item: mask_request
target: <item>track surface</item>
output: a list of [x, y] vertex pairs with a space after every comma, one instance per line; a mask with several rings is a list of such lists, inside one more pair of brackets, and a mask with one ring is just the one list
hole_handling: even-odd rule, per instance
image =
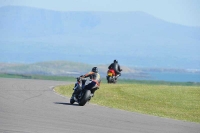
[[52, 81], [40, 80], [12, 79], [0, 78], [0, 133], [200, 133], [200, 124], [168, 119], [147, 115], [146, 115], [120, 110], [99, 106], [92, 104], [87, 104], [83, 107], [76, 105], [78, 104], [72, 105], [69, 104], [69, 98], [63, 97], [56, 94], [53, 90], [53, 86], [68, 84], [67, 82]]

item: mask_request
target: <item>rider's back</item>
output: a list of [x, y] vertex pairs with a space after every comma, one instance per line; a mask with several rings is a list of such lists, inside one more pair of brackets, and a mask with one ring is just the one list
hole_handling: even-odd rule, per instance
[[113, 69], [117, 72], [119, 72], [118, 67], [118, 63], [112, 63], [109, 67], [109, 69]]

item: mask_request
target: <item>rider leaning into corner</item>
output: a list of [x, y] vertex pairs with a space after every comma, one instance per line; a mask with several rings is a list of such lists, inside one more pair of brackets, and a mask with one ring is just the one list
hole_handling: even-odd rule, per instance
[[[84, 87], [84, 89], [90, 89], [92, 94], [93, 94], [94, 97], [94, 92], [98, 89], [99, 89], [101, 81], [100, 74], [98, 73], [98, 69], [97, 67], [93, 67], [91, 72], [88, 73], [84, 75], [81, 75], [80, 78], [85, 78], [89, 77], [91, 82]], [[76, 97], [79, 93], [81, 90], [74, 90], [73, 96]]]
[[121, 66], [119, 65], [117, 60], [114, 60], [113, 63], [112, 62], [108, 68], [109, 70], [112, 69], [115, 71], [116, 75], [116, 80], [120, 75], [121, 77], [121, 73], [119, 73], [123, 70], [119, 67]]

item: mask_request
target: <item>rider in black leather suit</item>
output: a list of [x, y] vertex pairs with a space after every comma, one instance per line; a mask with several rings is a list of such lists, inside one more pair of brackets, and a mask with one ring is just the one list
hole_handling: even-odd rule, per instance
[[115, 61], [111, 64], [110, 65], [108, 68], [109, 69], [113, 69], [114, 70], [116, 74], [116, 78], [122, 75], [121, 74], [120, 72], [123, 70], [119, 67], [121, 66], [119, 65], [117, 60], [113, 60]]

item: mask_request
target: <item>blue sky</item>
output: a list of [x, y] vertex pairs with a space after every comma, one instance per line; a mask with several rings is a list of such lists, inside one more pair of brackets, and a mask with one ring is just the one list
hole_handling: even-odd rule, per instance
[[0, 6], [13, 5], [29, 6], [34, 7], [49, 9], [61, 11], [110, 11], [114, 12], [127, 11], [142, 11], [152, 15], [158, 18], [171, 22], [189, 26], [196, 26], [200, 27], [200, 0], [0, 0]]

